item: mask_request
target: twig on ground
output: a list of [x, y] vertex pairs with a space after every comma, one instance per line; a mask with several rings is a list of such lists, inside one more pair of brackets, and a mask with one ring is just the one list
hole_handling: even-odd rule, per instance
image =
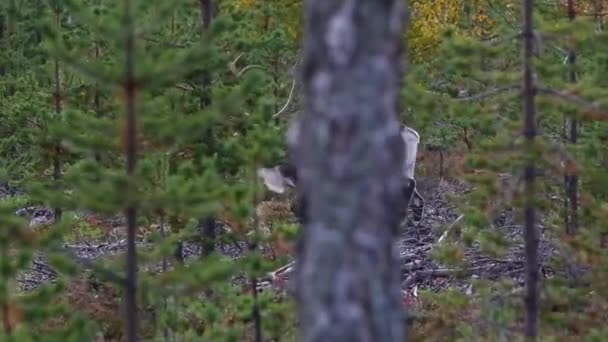
[[406, 254], [400, 255], [399, 260], [401, 262], [408, 262], [421, 257], [420, 256], [420, 255], [416, 253], [408, 253]]
[[428, 278], [445, 277], [449, 277], [457, 275], [468, 275], [474, 272], [479, 270], [483, 270], [483, 267], [474, 267], [476, 268], [460, 269], [443, 269], [421, 270], [417, 271], [410, 275], [406, 280], [402, 282], [402, 288], [407, 288], [415, 283], [423, 280]]
[[43, 263], [37, 261], [33, 261], [34, 265], [40, 267], [38, 268], [33, 268], [31, 269], [35, 271], [48, 276], [51, 277], [55, 277], [57, 276], [57, 272], [50, 266]]
[[420, 268], [422, 261], [420, 260], [414, 260], [414, 261], [406, 263], [401, 265], [401, 271], [404, 272], [411, 271], [415, 269]]
[[52, 251], [61, 254], [65, 255], [77, 263], [93, 271], [106, 280], [113, 282], [117, 284], [124, 285], [127, 280], [123, 276], [111, 270], [101, 266], [97, 264], [86, 258], [82, 258], [76, 255], [70, 250], [64, 249], [53, 248]]

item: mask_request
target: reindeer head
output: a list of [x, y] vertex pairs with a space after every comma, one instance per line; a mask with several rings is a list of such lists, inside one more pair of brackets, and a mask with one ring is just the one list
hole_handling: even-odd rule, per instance
[[273, 192], [280, 194], [284, 193], [286, 191], [287, 187], [291, 188], [295, 188], [297, 180], [297, 176], [296, 172], [295, 167], [289, 164], [281, 164], [283, 165], [276, 166], [272, 168], [260, 168], [257, 170], [257, 174], [263, 181], [266, 187]]

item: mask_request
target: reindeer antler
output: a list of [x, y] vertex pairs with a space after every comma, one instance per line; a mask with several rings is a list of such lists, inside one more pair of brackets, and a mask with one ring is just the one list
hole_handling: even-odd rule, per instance
[[292, 99], [295, 88], [296, 83], [296, 79], [294, 78], [292, 82], [292, 84], [290, 92], [287, 100], [281, 109], [271, 117], [275, 118], [277, 117], [281, 114], [286, 110]]
[[[236, 65], [239, 59], [243, 56], [244, 52], [241, 52], [233, 61], [228, 63], [228, 67], [233, 74], [238, 78], [239, 78], [246, 72], [252, 69], [256, 68], [266, 70], [265, 68], [259, 65], [248, 65], [244, 67], [239, 71]], [[296, 79], [294, 75], [291, 87], [288, 97], [287, 101], [285, 103], [279, 111], [272, 115], [273, 118], [275, 118], [282, 114], [288, 107], [291, 102], [295, 88], [296, 83]], [[299, 59], [294, 67], [298, 65], [300, 61]]]
[[228, 66], [232, 73], [238, 78], [240, 77], [247, 71], [254, 68], [258, 68], [264, 70], [265, 70], [262, 66], [258, 65], [248, 65], [239, 71], [238, 70], [236, 64], [241, 57], [245, 53], [241, 52], [232, 62], [228, 63]]

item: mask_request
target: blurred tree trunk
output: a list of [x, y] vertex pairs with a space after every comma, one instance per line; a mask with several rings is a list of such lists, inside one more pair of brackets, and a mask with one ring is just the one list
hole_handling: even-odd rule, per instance
[[297, 248], [296, 288], [302, 341], [404, 341], [406, 336], [397, 262], [393, 249], [399, 226], [399, 212], [404, 203], [402, 190], [406, 183], [401, 173], [404, 156], [404, 145], [400, 132], [398, 97], [401, 78], [401, 44], [405, 11], [404, 2], [396, 0], [346, 1], [308, 0], [306, 4], [307, 29], [304, 50], [302, 77], [306, 102], [304, 115], [293, 123], [289, 133], [290, 155], [294, 157], [299, 179], [298, 196], [305, 208], [304, 224]]

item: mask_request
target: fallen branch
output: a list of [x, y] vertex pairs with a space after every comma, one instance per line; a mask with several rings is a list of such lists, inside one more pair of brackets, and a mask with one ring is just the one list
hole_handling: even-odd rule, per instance
[[513, 39], [518, 39], [522, 37], [522, 33], [521, 32], [517, 32], [506, 36], [494, 36], [484, 39], [480, 40], [484, 43], [491, 46], [493, 45], [497, 45], [504, 42], [509, 41]]
[[417, 260], [407, 263], [401, 265], [401, 271], [404, 272], [411, 271], [420, 267], [422, 263], [422, 261], [420, 260]]
[[29, 284], [36, 287], [42, 284], [42, 281], [32, 279], [28, 279], [22, 278], [23, 279], [18, 279], [17, 281], [22, 284]]
[[185, 91], [191, 91], [195, 89], [192, 85], [185, 83], [179, 83], [181, 84], [176, 84], [175, 87], [180, 90]]
[[423, 280], [428, 278], [449, 277], [457, 275], [468, 275], [476, 271], [484, 269], [482, 267], [474, 267], [476, 268], [460, 269], [443, 269], [423, 270], [417, 271], [412, 274], [402, 282], [402, 288], [407, 288], [415, 283]]
[[[408, 253], [399, 256], [399, 260], [401, 263], [406, 262], [408, 262], [421, 257], [420, 256], [420, 255], [416, 253]], [[415, 240], [414, 238], [413, 240]]]
[[[114, 249], [118, 248], [125, 247], [127, 243], [123, 240], [120, 242], [111, 244], [105, 243], [101, 243], [97, 245], [75, 245], [63, 244], [63, 248], [75, 250], [89, 250], [110, 249]], [[149, 246], [153, 243], [146, 242], [138, 242], [137, 245], [140, 246]]]
[[101, 266], [97, 264], [86, 258], [82, 258], [76, 255], [68, 249], [62, 248], [53, 248], [52, 251], [58, 253], [65, 255], [71, 259], [75, 262], [81, 265], [86, 268], [91, 270], [97, 274], [102, 278], [120, 285], [124, 286], [126, 282], [126, 278], [119, 274], [111, 270]]
[[97, 245], [74, 245], [64, 244], [63, 247], [68, 249], [85, 250], [94, 250], [106, 247], [117, 247], [126, 246], [126, 242], [121, 242], [123, 243], [119, 243], [113, 244], [111, 245], [106, 243], [102, 243]]
[[37, 261], [33, 261], [34, 265], [40, 267], [38, 268], [33, 268], [33, 270], [42, 274], [46, 275], [50, 277], [55, 277], [57, 276], [57, 272], [50, 266], [43, 263]]

